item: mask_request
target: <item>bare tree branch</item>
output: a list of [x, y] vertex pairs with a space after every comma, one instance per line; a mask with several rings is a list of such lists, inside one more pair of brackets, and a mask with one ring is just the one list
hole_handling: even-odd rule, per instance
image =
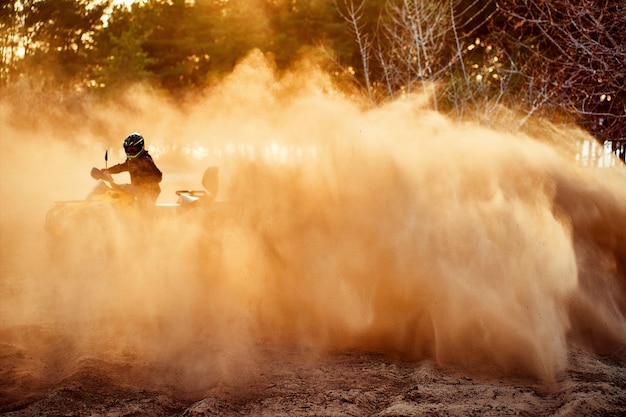
[[519, 50], [521, 69], [525, 76], [526, 83], [520, 86], [520, 91], [533, 98], [532, 102], [567, 115], [594, 134], [600, 140], [611, 140], [626, 137], [626, 98], [624, 92], [626, 81], [626, 3], [614, 0], [593, 1], [589, 0], [500, 0], [498, 4], [502, 12], [507, 18], [507, 25], [497, 32], [505, 48]]
[[342, 8], [336, 7], [339, 12], [349, 25], [350, 30], [354, 36], [361, 58], [362, 68], [365, 81], [365, 86], [370, 100], [374, 101], [372, 86], [370, 80], [370, 56], [371, 44], [369, 40], [368, 35], [364, 30], [363, 25], [361, 24], [363, 9], [363, 0], [357, 5], [355, 4], [353, 0], [343, 0], [343, 5], [346, 12], [342, 12]]

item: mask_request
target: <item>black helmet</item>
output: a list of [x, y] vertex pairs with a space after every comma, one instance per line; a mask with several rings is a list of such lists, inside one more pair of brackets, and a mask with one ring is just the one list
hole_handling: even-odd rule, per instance
[[133, 159], [138, 157], [144, 150], [144, 139], [139, 133], [135, 132], [129, 135], [124, 141], [123, 145], [127, 157]]

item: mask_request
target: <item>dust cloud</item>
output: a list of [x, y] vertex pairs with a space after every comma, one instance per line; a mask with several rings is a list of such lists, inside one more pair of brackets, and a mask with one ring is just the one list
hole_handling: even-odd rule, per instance
[[[42, 387], [107, 363], [106, 377], [142, 386], [156, 383], [186, 391], [201, 390], [224, 381], [242, 381], [262, 369], [264, 350], [296, 349], [305, 358], [315, 358], [315, 353], [351, 349], [384, 352], [501, 375], [524, 375], [551, 383], [566, 366], [568, 347], [574, 344], [601, 353], [626, 345], [626, 174], [623, 167], [594, 169], [576, 163], [570, 143], [586, 135], [575, 129], [542, 124], [527, 133], [516, 132], [514, 116], [503, 117], [497, 129], [453, 122], [428, 109], [422, 97], [406, 98], [372, 109], [352, 95], [336, 88], [328, 76], [306, 62], [287, 74], [278, 74], [262, 55], [254, 52], [218, 85], [188, 103], [175, 105], [146, 88], [136, 87], [115, 103], [87, 105], [89, 112], [67, 114], [39, 103], [28, 117], [19, 118], [21, 105], [11, 101], [1, 104], [1, 214], [0, 343], [14, 343], [30, 358], [16, 374]], [[103, 221], [94, 228], [79, 227], [65, 242], [50, 243], [44, 231], [45, 213], [59, 200], [82, 200], [96, 183], [88, 176], [91, 166], [104, 167], [103, 149], [111, 149], [109, 164], [122, 162], [121, 141], [130, 132], [141, 131], [164, 175], [161, 203], [176, 202], [175, 189], [199, 188], [204, 166], [220, 166], [220, 200], [229, 211], [223, 223], [181, 212], [161, 222], [148, 217], [129, 222]]]

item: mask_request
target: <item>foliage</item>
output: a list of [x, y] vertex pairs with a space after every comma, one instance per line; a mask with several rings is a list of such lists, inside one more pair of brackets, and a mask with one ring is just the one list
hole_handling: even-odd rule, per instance
[[20, 29], [20, 42], [24, 52], [24, 57], [20, 64], [29, 68], [37, 74], [39, 79], [43, 81], [66, 86], [82, 82], [85, 75], [85, 69], [90, 63], [88, 59], [89, 51], [94, 48], [94, 36], [96, 32], [102, 29], [102, 15], [108, 4], [104, 3], [95, 3], [88, 0], [57, 0], [53, 1], [33, 0], [26, 0], [19, 2], [23, 8], [23, 25]]
[[21, 14], [16, 2], [7, 0], [0, 0], [0, 86], [5, 86], [12, 79], [13, 75], [16, 71], [16, 64], [19, 57], [20, 43], [19, 45], [20, 32], [23, 27], [21, 23]]
[[626, 3], [610, 0], [597, 1], [583, 0], [392, 0], [388, 2], [374, 29], [365, 25], [362, 10], [365, 1], [343, 0], [345, 21], [353, 29], [355, 45], [361, 57], [360, 75], [371, 98], [378, 100], [422, 90], [430, 94], [435, 108], [463, 118], [467, 112], [489, 120], [500, 104], [526, 114], [523, 122], [537, 113], [549, 113], [551, 117], [561, 117], [580, 124], [602, 141], [626, 137], [626, 105], [623, 87], [626, 83], [626, 36], [623, 29], [626, 22]]
[[616, 0], [194, 0], [146, 0], [130, 6], [111, 6], [110, 0], [0, 0], [0, 88], [6, 88], [24, 78], [44, 89], [52, 87], [60, 89], [112, 91], [140, 81], [176, 94], [202, 88], [231, 70], [254, 47], [272, 56], [279, 69], [289, 68], [306, 48], [324, 51], [336, 67], [335, 74], [351, 77], [375, 103], [415, 92], [426, 92], [434, 108], [462, 118], [469, 113], [489, 120], [501, 104], [530, 116], [548, 111], [579, 123], [601, 140], [626, 136], [626, 106], [623, 87], [626, 83], [626, 5]]
[[626, 138], [626, 98], [624, 94], [626, 79], [626, 2], [613, 0], [592, 1], [588, 0], [505, 0], [500, 3], [504, 25], [491, 27], [495, 39], [499, 39], [502, 47], [517, 52], [523, 78], [517, 93], [527, 100], [528, 106], [532, 108], [547, 108], [565, 113], [579, 122], [599, 139]]

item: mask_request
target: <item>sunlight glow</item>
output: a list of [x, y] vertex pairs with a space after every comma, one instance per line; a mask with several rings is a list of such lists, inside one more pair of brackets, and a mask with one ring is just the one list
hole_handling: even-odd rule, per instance
[[121, 5], [123, 4], [129, 7], [136, 1], [134, 0], [114, 0], [113, 3], [113, 5]]

